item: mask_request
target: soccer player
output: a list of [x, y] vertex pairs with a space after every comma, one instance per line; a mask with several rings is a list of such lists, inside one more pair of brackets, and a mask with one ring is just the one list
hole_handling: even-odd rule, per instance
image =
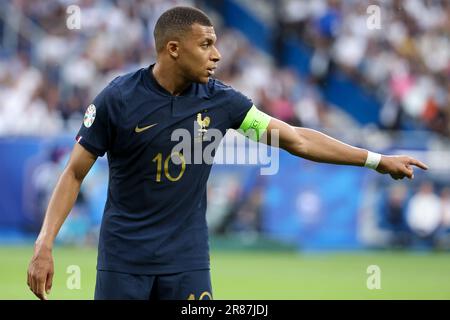
[[211, 77], [221, 57], [215, 45], [216, 37], [211, 21], [202, 11], [189, 7], [175, 7], [162, 14], [155, 27], [154, 34], [157, 52], [156, 64], [116, 78], [97, 96], [87, 110], [68, 163], [53, 192], [28, 270], [28, 286], [39, 299], [46, 299], [51, 288], [54, 270], [52, 252], [54, 239], [75, 202], [83, 180], [98, 157], [107, 153], [109, 166], [108, 194], [99, 238], [95, 299], [212, 299], [210, 273], [208, 236], [206, 218], [206, 186], [212, 163], [197, 164], [187, 161], [185, 153], [172, 151], [178, 141], [172, 141], [171, 136], [176, 129], [183, 129], [190, 134], [192, 145], [207, 145], [208, 130], [215, 129], [224, 134], [228, 128], [239, 129], [256, 140], [268, 138], [267, 143], [272, 144], [270, 132], [279, 132], [279, 146], [296, 156], [319, 162], [369, 167], [398, 179], [413, 177], [413, 165], [426, 169], [426, 165], [408, 156], [385, 156], [350, 146], [314, 130], [292, 126], [263, 113], [243, 94]]

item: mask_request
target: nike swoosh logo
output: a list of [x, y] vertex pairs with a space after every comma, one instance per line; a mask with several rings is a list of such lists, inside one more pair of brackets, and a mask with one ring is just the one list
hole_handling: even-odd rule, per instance
[[156, 123], [145, 127], [139, 128], [138, 125], [135, 127], [135, 131], [136, 133], [140, 133], [158, 124], [159, 123]]

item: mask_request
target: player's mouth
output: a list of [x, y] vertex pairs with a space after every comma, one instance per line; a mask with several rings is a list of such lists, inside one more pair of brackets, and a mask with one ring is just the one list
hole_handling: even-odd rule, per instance
[[207, 68], [208, 75], [210, 76], [214, 75], [215, 71], [213, 71], [217, 68], [215, 67], [210, 67], [212, 68]]

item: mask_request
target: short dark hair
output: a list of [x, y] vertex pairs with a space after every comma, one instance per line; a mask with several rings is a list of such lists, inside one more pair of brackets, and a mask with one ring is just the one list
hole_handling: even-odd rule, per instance
[[154, 31], [155, 44], [157, 52], [163, 49], [167, 42], [174, 39], [179, 39], [184, 32], [190, 31], [191, 26], [196, 23], [197, 23], [203, 26], [213, 26], [211, 21], [205, 13], [197, 8], [184, 6], [177, 6], [165, 11], [159, 18], [156, 23]]

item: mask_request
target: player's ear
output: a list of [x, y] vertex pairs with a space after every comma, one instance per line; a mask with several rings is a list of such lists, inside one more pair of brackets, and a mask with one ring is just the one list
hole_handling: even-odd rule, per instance
[[179, 55], [179, 41], [169, 41], [166, 46], [166, 48], [169, 54], [172, 58], [177, 59]]

